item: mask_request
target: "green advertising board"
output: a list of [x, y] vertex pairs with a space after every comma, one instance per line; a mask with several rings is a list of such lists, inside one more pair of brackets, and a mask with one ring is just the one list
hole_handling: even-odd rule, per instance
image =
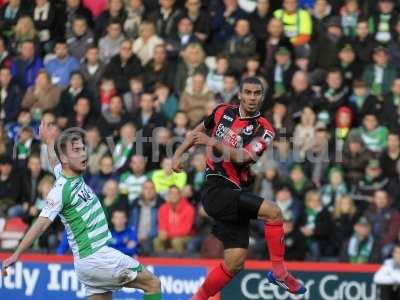
[[282, 289], [268, 283], [266, 276], [266, 271], [253, 270], [255, 271], [244, 270], [221, 293], [221, 300], [239, 300], [248, 299], [252, 300], [265, 299], [283, 300], [296, 299], [325, 300], [376, 300], [376, 286], [372, 283], [373, 273], [333, 272], [307, 272], [305, 271], [293, 272], [293, 274], [304, 282], [308, 290], [306, 294], [302, 296], [291, 295]]

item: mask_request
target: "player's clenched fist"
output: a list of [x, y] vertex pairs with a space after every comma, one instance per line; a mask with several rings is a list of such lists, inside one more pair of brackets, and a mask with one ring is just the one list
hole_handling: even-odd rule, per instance
[[7, 276], [8, 275], [7, 270], [7, 268], [11, 266], [16, 263], [16, 262], [18, 259], [18, 257], [14, 255], [13, 255], [7, 259], [3, 262], [2, 269], [2, 274], [3, 276]]

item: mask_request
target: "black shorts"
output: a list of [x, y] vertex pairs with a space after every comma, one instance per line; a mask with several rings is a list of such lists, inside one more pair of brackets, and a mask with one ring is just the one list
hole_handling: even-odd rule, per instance
[[208, 215], [212, 217], [216, 223], [213, 229], [214, 234], [223, 244], [225, 249], [232, 248], [248, 248], [249, 240], [249, 223], [250, 219], [256, 219], [258, 214], [259, 209], [263, 201], [263, 198], [245, 190], [239, 189], [232, 183], [222, 177], [214, 176], [209, 176], [206, 181], [201, 193], [201, 197], [203, 206]]

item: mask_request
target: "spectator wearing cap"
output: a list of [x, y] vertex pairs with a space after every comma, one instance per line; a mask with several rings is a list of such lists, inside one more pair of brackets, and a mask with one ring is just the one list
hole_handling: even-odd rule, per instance
[[160, 4], [159, 8], [154, 11], [149, 15], [149, 19], [153, 21], [156, 25], [157, 35], [164, 39], [168, 39], [173, 37], [173, 36], [177, 30], [177, 25], [178, 21], [182, 14], [181, 10], [175, 6], [175, 0], [160, 0], [159, 3]]
[[284, 234], [285, 252], [285, 259], [288, 261], [304, 261], [307, 253], [307, 249], [306, 238], [300, 231], [293, 217], [293, 216], [288, 215], [282, 217], [284, 222], [283, 225]]
[[353, 115], [351, 109], [346, 106], [341, 106], [337, 111], [335, 115], [335, 123], [333, 127], [333, 132], [335, 147], [335, 153], [338, 155], [343, 153], [344, 147], [345, 142], [350, 132], [352, 124], [353, 119]]
[[341, 165], [344, 171], [346, 183], [348, 184], [350, 190], [352, 190], [356, 187], [359, 182], [363, 178], [365, 169], [369, 161], [370, 155], [366, 150], [362, 139], [357, 135], [349, 135], [349, 136], [344, 147], [342, 158], [343, 159]]
[[310, 57], [309, 66], [310, 70], [315, 70], [320, 71], [317, 73], [314, 71], [313, 75], [317, 79], [313, 81], [319, 82], [318, 77], [325, 74], [324, 70], [326, 70], [335, 66], [338, 64], [338, 59], [337, 54], [342, 47], [343, 41], [343, 33], [341, 28], [340, 19], [337, 17], [331, 17], [326, 24], [326, 30], [324, 35], [323, 35], [317, 40], [313, 42], [312, 49]]
[[88, 22], [86, 18], [79, 16], [73, 19], [72, 24], [71, 32], [68, 36], [66, 43], [67, 42], [69, 53], [79, 61], [77, 62], [81, 62], [84, 58], [88, 48], [92, 46], [94, 42], [94, 38], [93, 34], [91, 30], [88, 26]]
[[18, 204], [20, 192], [20, 181], [18, 178], [18, 176], [13, 167], [13, 162], [11, 158], [3, 154], [0, 158], [0, 217], [6, 217], [9, 209], [14, 206]]
[[283, 8], [279, 9], [274, 12], [274, 17], [282, 21], [284, 25], [285, 36], [289, 38], [294, 47], [300, 50], [307, 51], [307, 45], [311, 38], [312, 30], [312, 20], [310, 15], [308, 11], [298, 7], [298, 0], [283, 0]]
[[123, 0], [109, 0], [108, 3], [107, 9], [102, 12], [95, 20], [95, 27], [94, 31], [96, 40], [98, 40], [108, 31], [108, 27], [110, 23], [116, 22], [120, 24], [120, 31], [122, 31], [122, 27], [126, 19], [126, 12], [124, 9], [124, 4]]
[[191, 20], [186, 16], [182, 16], [178, 22], [177, 28], [177, 32], [170, 38], [166, 40], [166, 48], [168, 52], [169, 59], [174, 59], [178, 58], [181, 52], [187, 45], [191, 43], [195, 43], [200, 41], [196, 36], [193, 31], [193, 24]]
[[5, 68], [0, 68], [0, 122], [4, 124], [11, 122], [16, 121], [17, 115], [20, 108], [21, 101], [22, 95], [21, 91], [17, 85], [12, 81], [12, 77], [11, 73], [9, 69], [4, 67]]
[[56, 43], [54, 50], [55, 56], [53, 59], [51, 59], [45, 64], [45, 68], [52, 80], [53, 84], [54, 84], [62, 88], [66, 88], [68, 86], [71, 74], [75, 71], [79, 71], [79, 63], [77, 59], [69, 54], [67, 45], [65, 41], [60, 41]]
[[299, 220], [300, 230], [306, 239], [309, 260], [318, 261], [323, 256], [332, 254], [332, 250], [330, 246], [330, 242], [332, 237], [333, 223], [330, 214], [327, 209], [324, 208], [321, 202], [319, 193], [315, 190], [310, 190], [305, 197], [305, 209]]
[[35, 49], [35, 45], [33, 41], [28, 40], [23, 42], [21, 46], [20, 55], [13, 59], [11, 70], [13, 79], [23, 92], [24, 91], [34, 84], [36, 77], [39, 71], [43, 66], [42, 60], [38, 54]]
[[396, 299], [400, 298], [400, 291], [399, 287], [400, 283], [400, 245], [399, 243], [394, 246], [392, 253], [392, 258], [386, 259], [380, 269], [375, 273], [373, 281], [379, 287], [380, 297], [381, 300], [387, 300]]
[[261, 57], [262, 64], [264, 69], [268, 69], [272, 67], [274, 63], [275, 53], [279, 48], [284, 47], [290, 51], [292, 58], [293, 56], [293, 46], [288, 38], [284, 34], [284, 30], [282, 22], [278, 19], [272, 18], [268, 23], [267, 27], [266, 38], [265, 42], [259, 43], [257, 46], [257, 53], [260, 53]]
[[359, 4], [357, 0], [346, 0], [345, 3], [341, 9], [340, 12], [341, 19], [341, 23], [343, 30], [345, 36], [353, 38], [356, 34], [356, 27], [359, 16], [360, 18], [361, 12], [359, 6]]
[[360, 64], [365, 65], [369, 64], [371, 61], [374, 49], [378, 44], [373, 37], [369, 32], [368, 27], [368, 22], [365, 18], [360, 18], [357, 23], [356, 32], [356, 36], [351, 39], [351, 43], [356, 53], [357, 53], [357, 57], [360, 62]]
[[348, 195], [344, 195], [338, 199], [334, 205], [334, 209], [332, 213], [332, 216], [334, 224], [334, 229], [333, 234], [332, 245], [335, 250], [335, 256], [339, 255], [344, 243], [350, 238], [353, 232], [354, 225], [359, 218], [360, 214], [357, 210], [356, 206], [353, 199]]
[[297, 67], [293, 64], [289, 50], [281, 46], [275, 53], [275, 63], [273, 67], [267, 70], [268, 76], [268, 83], [271, 88], [272, 92], [274, 98], [285, 97], [289, 91], [288, 89], [292, 80], [294, 74], [297, 70]]
[[232, 70], [236, 72], [241, 73], [243, 70], [247, 59], [256, 53], [256, 40], [254, 36], [250, 30], [250, 22], [245, 19], [239, 19], [235, 24], [234, 29], [234, 33], [226, 42], [224, 48], [224, 53], [228, 56]]
[[353, 113], [354, 119], [353, 126], [360, 126], [363, 118], [366, 113], [372, 112], [377, 115], [380, 113], [381, 104], [377, 97], [371, 94], [364, 81], [356, 78], [352, 85], [352, 91], [348, 99], [348, 105]]
[[354, 230], [352, 235], [349, 240], [344, 243], [341, 250], [340, 261], [343, 262], [347, 262], [356, 264], [371, 263], [376, 263], [380, 261], [379, 248], [379, 244], [374, 238], [371, 232], [371, 224], [366, 217], [361, 217], [354, 226]]
[[332, 15], [332, 7], [330, 3], [326, 0], [316, 0], [314, 6], [314, 8], [310, 11], [312, 19], [313, 27], [313, 33], [311, 38], [314, 40], [318, 39], [321, 35], [324, 35], [326, 24], [326, 23]]
[[376, 241], [380, 243], [382, 257], [388, 256], [393, 244], [397, 239], [400, 226], [400, 212], [393, 206], [390, 195], [384, 190], [376, 190], [373, 195], [373, 200], [369, 207], [365, 212], [364, 215], [372, 225], [371, 231], [372, 235]]
[[400, 113], [400, 78], [396, 78], [393, 82], [390, 92], [384, 96], [382, 116], [382, 123], [388, 128], [396, 131], [400, 129], [400, 117], [399, 119]]
[[119, 49], [116, 55], [112, 57], [109, 63], [106, 67], [104, 75], [105, 77], [113, 79], [116, 85], [117, 89], [119, 93], [126, 93], [129, 89], [129, 79], [138, 76], [142, 71], [141, 63], [137, 56], [133, 53], [132, 48], [132, 42], [129, 40], [122, 41]]
[[345, 83], [350, 88], [355, 79], [360, 78], [361, 74], [362, 74], [363, 66], [358, 63], [355, 51], [353, 47], [350, 43], [346, 43], [341, 49], [337, 56], [339, 61], [338, 65], [343, 75]]
[[[111, 20], [107, 27], [107, 34], [100, 39], [98, 44], [100, 59], [106, 64], [108, 64], [112, 58], [120, 52], [122, 47], [121, 46], [125, 39], [120, 22], [116, 20]], [[123, 0], [116, 0], [121, 1]]]
[[397, 72], [395, 67], [389, 63], [387, 49], [381, 46], [379, 46], [374, 49], [373, 60], [373, 64], [370, 64], [365, 68], [363, 76], [364, 81], [370, 89], [372, 94], [378, 97], [381, 97], [390, 91], [393, 82], [397, 76]]
[[206, 115], [206, 110], [205, 103], [214, 99], [213, 92], [209, 91], [205, 83], [205, 78], [203, 74], [199, 73], [192, 76], [192, 86], [187, 88], [182, 94], [180, 98], [179, 109], [188, 115], [190, 127], [194, 128]]
[[395, 5], [393, 0], [378, 0], [377, 12], [373, 13], [369, 18], [368, 22], [369, 28], [369, 32], [373, 34], [376, 41], [382, 44], [387, 44], [395, 35], [394, 30], [398, 16], [395, 10]]
[[139, 34], [138, 38], [134, 41], [133, 46], [133, 52], [140, 60], [142, 66], [146, 65], [154, 56], [154, 50], [156, 46], [162, 44], [163, 40], [156, 34], [156, 29], [154, 23], [147, 21], [143, 21], [139, 27]]
[[373, 199], [375, 192], [379, 190], [384, 190], [387, 188], [389, 181], [387, 177], [382, 173], [382, 169], [378, 160], [374, 159], [370, 159], [368, 163], [365, 170], [365, 174], [363, 178], [359, 181], [355, 189], [352, 194], [352, 198], [356, 201], [357, 209], [362, 213], [366, 210]]

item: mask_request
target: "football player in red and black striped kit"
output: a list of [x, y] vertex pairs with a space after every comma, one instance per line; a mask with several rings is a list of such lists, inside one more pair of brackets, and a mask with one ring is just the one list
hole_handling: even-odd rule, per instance
[[222, 290], [243, 267], [246, 258], [249, 241], [249, 219], [260, 219], [265, 221], [265, 237], [268, 247], [272, 264], [272, 271], [266, 274], [268, 280], [294, 294], [302, 294], [306, 292], [306, 288], [287, 271], [284, 262], [284, 238], [282, 214], [280, 209], [275, 203], [260, 197], [250, 192], [246, 188], [251, 182], [250, 165], [256, 161], [272, 142], [274, 135], [274, 130], [268, 121], [260, 115], [259, 109], [264, 95], [263, 86], [259, 79], [252, 77], [243, 80], [239, 93], [240, 105], [223, 104], [216, 107], [212, 113], [188, 135], [184, 142], [175, 152], [173, 163], [173, 169], [177, 172], [182, 171], [182, 156], [192, 145], [207, 145], [207, 155], [206, 180], [201, 195], [204, 210], [216, 221], [213, 231], [217, 238], [221, 240], [224, 246], [224, 262], [210, 272], [202, 286], [191, 300], [198, 300], [207, 299]]

